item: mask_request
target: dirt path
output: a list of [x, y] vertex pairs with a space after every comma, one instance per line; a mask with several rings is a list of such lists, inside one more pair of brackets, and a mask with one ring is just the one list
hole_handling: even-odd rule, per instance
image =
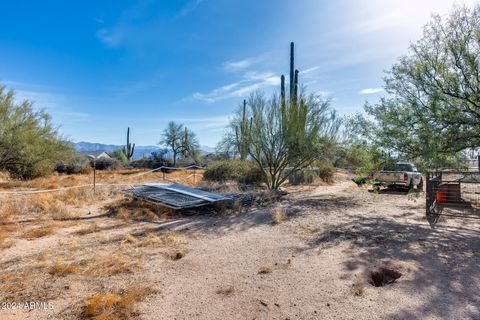
[[[296, 193], [287, 197], [281, 204], [288, 214], [281, 224], [272, 224], [270, 208], [226, 217], [199, 216], [182, 218], [156, 223], [137, 223], [128, 232], [148, 228], [159, 234], [174, 230], [185, 236], [187, 243], [181, 250], [186, 255], [180, 260], [165, 259], [160, 248], [144, 248], [145, 262], [143, 269], [123, 278], [126, 283], [134, 277], [153, 283], [160, 289], [160, 293], [152, 296], [140, 304], [141, 318], [147, 319], [480, 319], [480, 253], [479, 220], [444, 220], [433, 229], [424, 217], [424, 197], [414, 197], [399, 193], [374, 194], [345, 181], [330, 187], [319, 187], [308, 193]], [[378, 267], [388, 267], [403, 274], [395, 283], [380, 288], [370, 285], [370, 271]], [[56, 234], [50, 242], [41, 239], [30, 242], [29, 252], [48, 243], [58, 245], [61, 234]], [[43, 318], [47, 314], [38, 312], [26, 313], [10, 313], [1, 318]], [[69, 297], [65, 297], [57, 303], [68, 306]], [[59, 320], [64, 315], [54, 314]], [[106, 225], [112, 222], [104, 217]]]

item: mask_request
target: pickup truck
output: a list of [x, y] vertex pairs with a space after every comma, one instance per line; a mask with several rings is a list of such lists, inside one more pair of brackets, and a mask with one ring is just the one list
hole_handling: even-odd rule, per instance
[[410, 189], [417, 187], [417, 189], [422, 190], [423, 188], [423, 180], [422, 175], [417, 169], [414, 164], [405, 162], [397, 162], [394, 167], [392, 171], [382, 171], [374, 173], [373, 176], [374, 184], [379, 185], [385, 185], [389, 187], [400, 187]]

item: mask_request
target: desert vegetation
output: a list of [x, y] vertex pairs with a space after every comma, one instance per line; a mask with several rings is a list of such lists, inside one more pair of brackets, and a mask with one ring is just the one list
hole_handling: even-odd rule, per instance
[[[289, 319], [358, 318], [399, 319], [426, 318], [476, 319], [480, 317], [478, 266], [480, 245], [478, 241], [478, 208], [469, 203], [473, 216], [442, 216], [433, 222], [427, 218], [429, 189], [399, 190], [370, 185], [373, 173], [402, 159], [416, 163], [423, 172], [446, 169], [455, 177], [459, 176], [451, 169], [465, 169], [467, 154], [479, 148], [479, 66], [480, 4], [472, 8], [456, 7], [448, 17], [434, 16], [422, 35], [388, 72], [384, 83], [388, 94], [376, 104], [365, 104], [365, 113], [341, 118], [332, 107], [332, 101], [301, 86], [301, 72], [295, 68], [294, 46], [291, 42], [289, 82], [281, 75], [279, 93], [256, 92], [244, 97], [231, 117], [215, 154], [202, 154], [196, 134], [184, 124], [172, 121], [157, 135], [163, 148], [139, 159], [134, 156], [136, 147], [127, 128], [125, 146], [103, 157], [88, 157], [73, 150], [70, 142], [58, 133], [46, 112], [35, 109], [32, 101], [17, 102], [14, 92], [0, 86], [0, 283], [0, 301], [48, 303], [53, 308], [1, 308], [0, 319], [204, 319], [255, 318]], [[225, 196], [222, 201], [180, 209], [125, 192], [148, 183], [176, 183]]]

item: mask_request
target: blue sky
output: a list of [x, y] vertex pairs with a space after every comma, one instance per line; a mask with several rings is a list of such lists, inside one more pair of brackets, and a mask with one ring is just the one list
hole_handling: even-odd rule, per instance
[[311, 0], [256, 0], [76, 1], [17, 1], [3, 2], [0, 14], [0, 83], [16, 91], [18, 98], [36, 100], [35, 106], [51, 113], [62, 134], [76, 141], [124, 144], [126, 127], [131, 127], [133, 141], [140, 145], [156, 144], [166, 123], [172, 120], [184, 123], [196, 132], [202, 145], [215, 146], [233, 110], [252, 90], [263, 90], [268, 93], [278, 90], [280, 74], [288, 74], [289, 42], [294, 41], [296, 45], [296, 66], [301, 72], [300, 79], [310, 92], [316, 92], [332, 99], [332, 106], [342, 114], [350, 114], [362, 110], [365, 100], [375, 102], [382, 95], [383, 73], [406, 51], [410, 43], [421, 36], [422, 27], [429, 19], [432, 12], [446, 14], [455, 3], [471, 5], [478, 1], [422, 0], [380, 1], [339, 0], [335, 1]]

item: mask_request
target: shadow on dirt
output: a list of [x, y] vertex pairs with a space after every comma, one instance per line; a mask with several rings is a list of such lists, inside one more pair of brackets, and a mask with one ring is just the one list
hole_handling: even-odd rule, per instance
[[406, 307], [397, 312], [390, 314], [386, 314], [386, 318], [404, 319], [443, 318], [453, 318], [458, 315], [458, 310], [463, 310], [462, 318], [480, 319], [480, 283], [479, 279], [480, 273], [480, 235], [477, 229], [470, 226], [439, 226], [435, 229], [430, 228], [427, 222], [415, 224], [384, 218], [361, 218], [345, 224], [341, 224], [327, 231], [320, 234], [309, 243], [310, 248], [328, 248], [338, 245], [342, 242], [349, 242], [348, 259], [343, 263], [346, 269], [352, 271], [366, 270], [382, 259], [419, 267], [410, 275], [414, 278], [409, 281], [406, 295], [410, 295], [414, 292], [423, 293], [422, 297], [429, 297], [417, 308]]

